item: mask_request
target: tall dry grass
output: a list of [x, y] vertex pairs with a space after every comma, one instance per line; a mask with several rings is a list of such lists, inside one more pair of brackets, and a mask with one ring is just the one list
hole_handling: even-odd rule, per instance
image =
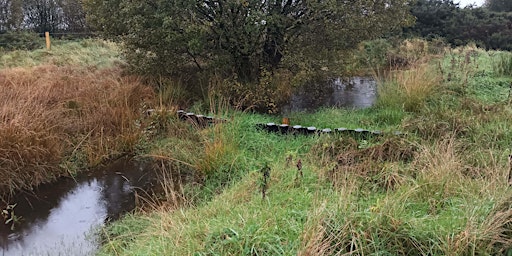
[[[355, 172], [357, 167], [350, 169], [340, 169], [343, 182], [332, 180], [337, 189], [330, 206], [321, 200], [308, 216], [301, 239], [298, 255], [364, 255], [368, 254], [417, 255], [509, 255], [512, 244], [511, 233], [512, 221], [511, 192], [507, 189], [506, 166], [497, 158], [493, 158], [491, 163], [485, 174], [477, 175], [467, 170], [471, 168], [464, 160], [463, 155], [468, 154], [464, 145], [453, 136], [448, 138], [440, 139], [429, 145], [419, 145], [414, 157], [406, 169], [408, 178], [392, 190], [388, 189], [378, 197], [376, 193], [369, 194], [365, 192], [365, 184]], [[395, 164], [393, 171], [399, 176], [400, 168]], [[378, 198], [371, 203], [374, 196]], [[349, 155], [344, 152], [342, 156]]]
[[19, 189], [26, 189], [73, 171], [75, 168], [96, 165], [107, 158], [133, 150], [141, 135], [141, 129], [136, 124], [145, 101], [153, 99], [153, 91], [134, 78], [122, 77], [120, 69], [108, 69], [100, 70], [75, 67], [60, 67], [49, 65], [30, 68], [17, 68], [0, 70], [0, 192], [4, 193]]
[[433, 66], [426, 64], [413, 65], [409, 70], [396, 70], [377, 78], [379, 85], [379, 95], [378, 104], [385, 106], [398, 106], [409, 112], [417, 112], [423, 108], [427, 99], [440, 88], [442, 80], [442, 75]]

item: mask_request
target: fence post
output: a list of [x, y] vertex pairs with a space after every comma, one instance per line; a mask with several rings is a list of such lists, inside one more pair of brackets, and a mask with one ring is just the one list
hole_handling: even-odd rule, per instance
[[49, 32], [45, 32], [46, 44], [46, 49], [49, 50], [51, 49], [51, 44]]

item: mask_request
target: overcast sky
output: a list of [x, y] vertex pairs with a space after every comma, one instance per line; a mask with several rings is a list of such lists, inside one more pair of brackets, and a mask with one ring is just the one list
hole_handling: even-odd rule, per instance
[[455, 3], [459, 2], [460, 3], [460, 7], [464, 7], [471, 4], [476, 4], [478, 6], [482, 6], [485, 1], [486, 0], [456, 0], [452, 1]]

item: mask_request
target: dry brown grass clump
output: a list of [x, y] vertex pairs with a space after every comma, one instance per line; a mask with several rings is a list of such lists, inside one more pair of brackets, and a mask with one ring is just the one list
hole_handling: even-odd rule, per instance
[[427, 100], [433, 95], [439, 92], [442, 88], [441, 84], [442, 80], [442, 76], [440, 72], [428, 64], [419, 62], [411, 66], [411, 68], [407, 70], [395, 70], [381, 76], [377, 77], [379, 85], [379, 95], [378, 104], [385, 106], [393, 106], [402, 108], [408, 112], [419, 112], [423, 110], [426, 105]]
[[324, 152], [321, 161], [324, 165], [330, 165], [333, 161], [335, 165], [327, 174], [327, 178], [332, 181], [335, 187], [346, 185], [346, 179], [358, 178], [369, 182], [387, 190], [392, 189], [403, 182], [402, 174], [397, 171], [402, 169], [396, 167], [398, 165], [412, 161], [416, 155], [417, 149], [417, 145], [397, 136], [384, 139], [382, 142], [366, 148], [361, 148], [357, 141], [351, 138], [343, 138], [335, 141], [328, 145], [324, 145], [324, 149], [319, 151]]
[[0, 71], [0, 193], [31, 187], [65, 174], [70, 171], [71, 167], [95, 165], [108, 158], [133, 149], [141, 135], [141, 130], [136, 124], [145, 101], [154, 97], [151, 89], [141, 84], [136, 78], [121, 77], [119, 69], [93, 70], [75, 67], [40, 66], [32, 68], [21, 68], [5, 69]]

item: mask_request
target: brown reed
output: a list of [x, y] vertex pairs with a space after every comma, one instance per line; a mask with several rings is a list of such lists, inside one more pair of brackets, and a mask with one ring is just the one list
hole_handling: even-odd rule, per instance
[[51, 65], [27, 68], [0, 69], [0, 194], [20, 189], [27, 189], [66, 174], [75, 172], [77, 168], [95, 165], [108, 158], [132, 151], [142, 135], [142, 129], [135, 124], [145, 103], [154, 98], [152, 89], [145, 86], [136, 78], [121, 76], [121, 70], [116, 68], [99, 70], [79, 67], [59, 67]]

